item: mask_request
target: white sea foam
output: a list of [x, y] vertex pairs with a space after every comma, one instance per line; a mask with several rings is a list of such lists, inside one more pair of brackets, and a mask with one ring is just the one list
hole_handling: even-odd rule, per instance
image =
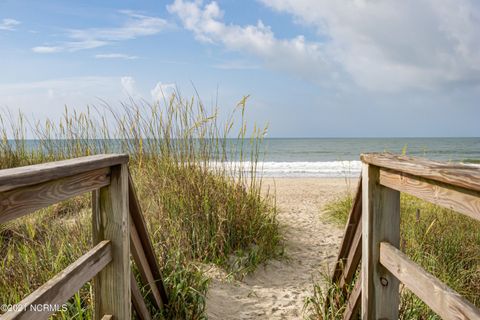
[[[257, 173], [266, 177], [358, 177], [361, 171], [361, 161], [322, 161], [320, 162], [257, 162]], [[227, 166], [229, 168], [243, 168], [247, 171], [251, 166], [251, 162], [229, 162]], [[210, 165], [215, 168], [224, 167], [226, 163], [211, 163]]]

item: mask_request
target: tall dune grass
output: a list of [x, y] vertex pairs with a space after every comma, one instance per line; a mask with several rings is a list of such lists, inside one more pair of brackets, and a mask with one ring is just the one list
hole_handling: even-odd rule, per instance
[[[201, 263], [214, 263], [222, 267], [240, 272], [249, 272], [261, 263], [282, 253], [273, 198], [260, 196], [261, 178], [256, 176], [256, 163], [261, 155], [260, 147], [265, 130], [255, 127], [248, 133], [245, 118], [246, 98], [242, 99], [226, 122], [220, 122], [216, 108], [208, 112], [200, 101], [182, 99], [174, 95], [167, 101], [153, 105], [132, 100], [115, 108], [106, 105], [81, 112], [66, 109], [62, 118], [57, 120], [36, 121], [21, 114], [15, 114], [5, 111], [0, 115], [0, 169], [102, 153], [121, 152], [130, 154], [130, 167], [157, 257], [160, 263], [170, 300], [168, 310], [155, 316], [160, 319], [201, 319], [205, 317], [205, 295], [209, 281], [201, 271]], [[76, 259], [91, 247], [90, 205], [89, 195], [85, 195], [69, 200], [26, 217], [0, 226], [0, 303], [14, 304]], [[57, 313], [56, 318], [91, 319], [92, 290], [89, 282], [69, 302], [68, 311]], [[231, 160], [248, 161], [250, 167], [229, 167], [225, 164]]]
[[[401, 250], [407, 254], [412, 260], [463, 296], [475, 305], [480, 308], [480, 223], [459, 213], [440, 207], [406, 194], [401, 194]], [[306, 306], [310, 319], [342, 319], [345, 306], [342, 302], [341, 290], [333, 283], [326, 281], [326, 286], [315, 285], [315, 294], [307, 300]], [[408, 320], [413, 319], [441, 319], [424, 303], [406, 288], [401, 285], [400, 319]], [[329, 216], [340, 226], [345, 226], [352, 203], [352, 196], [349, 194], [339, 198], [327, 205]], [[327, 299], [334, 302], [326, 306]], [[340, 304], [336, 303], [340, 299]]]

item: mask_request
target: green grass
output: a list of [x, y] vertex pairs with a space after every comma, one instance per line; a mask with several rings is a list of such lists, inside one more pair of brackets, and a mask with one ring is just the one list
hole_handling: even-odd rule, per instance
[[[322, 320], [339, 319], [343, 319], [346, 303], [346, 297], [343, 293], [341, 288], [336, 283], [332, 282], [328, 272], [324, 272], [320, 274], [322, 278], [322, 283], [313, 283], [313, 294], [305, 299], [304, 307], [304, 311], [306, 314], [308, 319]], [[348, 288], [349, 291], [352, 288]]]
[[[154, 105], [131, 101], [116, 109], [106, 106], [81, 113], [66, 109], [62, 119], [37, 122], [20, 114], [4, 113], [0, 115], [0, 169], [101, 153], [124, 152], [130, 155], [130, 167], [147, 224], [168, 292], [170, 304], [164, 313], [155, 315], [159, 319], [205, 319], [205, 297], [209, 281], [201, 271], [201, 263], [214, 263], [239, 276], [254, 269], [257, 265], [280, 255], [283, 250], [279, 233], [274, 198], [260, 196], [261, 179], [256, 176], [256, 163], [261, 155], [260, 146], [265, 130], [254, 127], [247, 139], [247, 125], [244, 120], [246, 98], [236, 107], [230, 118], [223, 122], [218, 119], [216, 108], [208, 112], [201, 103], [173, 96], [170, 100]], [[0, 226], [0, 303], [15, 304], [91, 248], [91, 211], [89, 195], [84, 195], [41, 210], [31, 215]], [[55, 318], [91, 319], [92, 286], [88, 282], [68, 303], [68, 311], [56, 313]], [[251, 161], [251, 166], [228, 168], [224, 165], [212, 166], [229, 160]], [[225, 138], [233, 136], [238, 139], [237, 148], [228, 148]], [[40, 145], [33, 150], [28, 145], [27, 138], [40, 140]]]
[[[461, 214], [434, 205], [411, 196], [401, 194], [401, 250], [407, 254], [410, 258], [456, 291], [478, 307], [480, 307], [480, 223]], [[419, 299], [401, 285], [400, 319], [440, 319]], [[307, 300], [306, 307], [312, 319], [327, 319], [323, 315], [327, 312], [332, 312], [342, 308], [331, 303], [333, 311], [329, 310], [322, 312], [317, 311], [325, 307], [325, 298], [329, 296], [330, 292], [335, 291], [335, 284], [328, 282], [324, 289], [317, 288], [315, 294]], [[347, 220], [353, 197], [349, 194], [337, 199], [326, 206], [332, 220], [343, 226]], [[341, 319], [340, 315], [327, 318], [330, 319]]]

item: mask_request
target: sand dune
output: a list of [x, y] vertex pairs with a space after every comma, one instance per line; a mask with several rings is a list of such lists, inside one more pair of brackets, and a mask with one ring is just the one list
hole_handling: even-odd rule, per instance
[[[272, 187], [275, 183], [279, 215], [279, 219], [286, 244], [286, 254], [288, 258], [281, 261], [270, 261], [266, 266], [258, 268], [253, 274], [247, 276], [243, 281], [229, 280], [223, 272], [211, 272], [212, 280], [207, 298], [207, 312], [210, 319], [301, 319], [303, 315], [304, 298], [312, 292], [312, 279], [318, 279], [318, 272], [332, 266], [335, 260], [343, 231], [322, 218], [322, 211], [325, 203], [349, 189], [348, 183], [343, 179], [293, 178], [265, 179], [265, 188]], [[356, 181], [350, 181], [351, 189], [356, 186]]]

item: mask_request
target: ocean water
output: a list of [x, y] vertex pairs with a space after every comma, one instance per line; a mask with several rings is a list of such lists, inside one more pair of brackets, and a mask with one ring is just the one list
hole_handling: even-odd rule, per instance
[[470, 163], [480, 163], [480, 138], [297, 138], [282, 139], [278, 138], [270, 138], [264, 140], [262, 148], [264, 155], [259, 164], [259, 168], [263, 176], [284, 177], [354, 177], [359, 176], [361, 169], [360, 154], [370, 152], [386, 152], [401, 153], [405, 149], [408, 156], [422, 157], [437, 160]]
[[[399, 154], [406, 150], [407, 155], [427, 158], [435, 160], [470, 163], [480, 165], [480, 138], [265, 138], [260, 148], [260, 156], [258, 164], [258, 174], [268, 177], [358, 177], [361, 170], [360, 154], [370, 152], [390, 152]], [[239, 140], [229, 138], [227, 142], [228, 154], [234, 154], [229, 165], [239, 168], [238, 154], [235, 158], [235, 152], [238, 148]], [[111, 152], [122, 152], [122, 140], [107, 140]], [[26, 144], [28, 149], [41, 150], [41, 145], [38, 140], [28, 140]], [[244, 150], [246, 155], [250, 154], [249, 143], [245, 141]], [[105, 140], [96, 140], [99, 145], [103, 144]], [[244, 168], [248, 168], [250, 163], [243, 163]], [[220, 165], [213, 162], [211, 166]], [[61, 145], [62, 139], [57, 143]]]

